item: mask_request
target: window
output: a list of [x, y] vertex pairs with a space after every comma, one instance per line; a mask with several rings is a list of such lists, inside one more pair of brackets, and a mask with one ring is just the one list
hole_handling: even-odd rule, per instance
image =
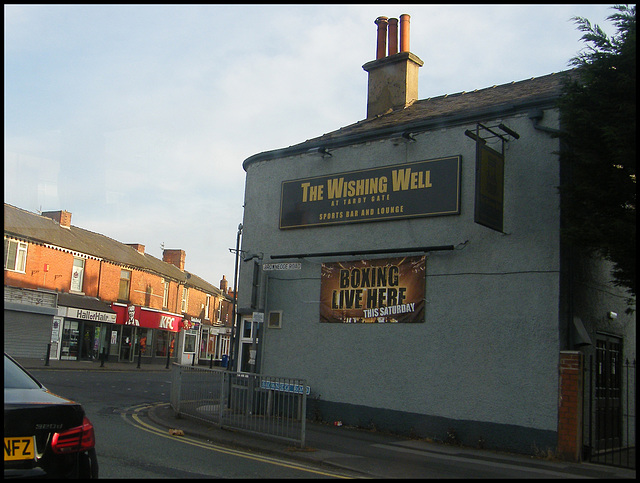
[[5, 238], [4, 242], [5, 246], [5, 258], [4, 269], [14, 271], [25, 273], [27, 252], [27, 243], [22, 242]]
[[281, 328], [282, 312], [283, 311], [270, 311], [268, 317], [268, 327], [271, 328]]
[[78, 258], [74, 258], [72, 271], [70, 291], [78, 292], [82, 292], [83, 282], [83, 276], [85, 263], [84, 259]]
[[207, 321], [208, 320], [210, 319], [209, 315], [210, 307], [210, 297], [208, 294], [206, 297], [205, 311], [204, 313], [204, 317]]
[[188, 291], [187, 286], [183, 287], [182, 296], [181, 308], [181, 312], [187, 312], [188, 302]]
[[189, 331], [185, 332], [184, 339], [184, 347], [183, 352], [188, 353], [196, 353], [196, 345], [197, 331]]
[[169, 282], [165, 280], [163, 282], [164, 286], [163, 301], [163, 308], [168, 308], [169, 287]]
[[125, 270], [121, 270], [119, 289], [118, 299], [128, 301], [129, 297], [131, 277], [131, 271]]

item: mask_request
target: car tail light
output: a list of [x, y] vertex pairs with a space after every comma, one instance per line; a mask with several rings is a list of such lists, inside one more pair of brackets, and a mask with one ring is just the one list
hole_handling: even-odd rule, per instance
[[53, 452], [59, 454], [63, 454], [84, 451], [95, 447], [95, 441], [94, 428], [89, 420], [85, 415], [82, 426], [72, 428], [61, 433], [54, 433], [51, 444]]

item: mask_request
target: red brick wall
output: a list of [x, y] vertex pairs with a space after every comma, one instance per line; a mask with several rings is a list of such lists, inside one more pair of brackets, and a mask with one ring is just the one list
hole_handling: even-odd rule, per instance
[[571, 461], [580, 461], [581, 457], [582, 433], [582, 408], [583, 368], [582, 353], [574, 351], [561, 351], [560, 355], [559, 370], [559, 399], [558, 422], [558, 444], [557, 449], [558, 457]]
[[[53, 290], [66, 293], [70, 292], [74, 256], [70, 253], [36, 244], [28, 243], [25, 274], [4, 270], [4, 284], [13, 287]], [[82, 291], [85, 295], [98, 298], [107, 303], [118, 301], [121, 266], [108, 262], [85, 258], [85, 262]], [[129, 301], [133, 304], [163, 310], [164, 279], [159, 275], [133, 269], [131, 275]], [[200, 318], [206, 323], [211, 321], [218, 303], [217, 297], [211, 296], [208, 321], [204, 317], [203, 308], [206, 304], [206, 294], [190, 286], [187, 315]], [[167, 311], [181, 314], [182, 286], [174, 281], [170, 281]], [[150, 294], [146, 291], [148, 287], [152, 288]], [[185, 252], [177, 251], [180, 256]]]

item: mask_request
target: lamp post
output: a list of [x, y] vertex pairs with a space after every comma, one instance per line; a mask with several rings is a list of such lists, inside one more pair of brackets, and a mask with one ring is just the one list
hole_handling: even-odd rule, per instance
[[228, 365], [228, 369], [231, 370], [233, 366], [233, 358], [236, 332], [237, 316], [236, 312], [237, 302], [237, 288], [238, 270], [240, 250], [240, 239], [243, 227], [241, 222], [238, 227], [235, 256], [235, 263], [234, 280], [233, 297], [232, 320], [232, 326], [231, 343], [229, 360]]

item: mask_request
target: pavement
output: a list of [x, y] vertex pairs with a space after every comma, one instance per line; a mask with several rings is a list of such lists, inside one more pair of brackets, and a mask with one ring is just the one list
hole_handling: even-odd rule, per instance
[[[177, 417], [168, 402], [160, 402], [149, 409], [148, 417], [156, 425], [170, 430], [179, 429], [187, 436], [196, 438], [237, 449], [296, 460], [305, 463], [347, 472], [353, 476], [380, 478], [416, 478], [420, 477], [459, 478], [517, 477], [540, 478], [623, 478], [636, 479], [636, 470], [583, 462], [573, 463], [550, 458], [542, 458], [445, 444], [359, 428], [307, 421], [305, 445], [303, 449], [290, 443], [228, 429], [185, 417]], [[150, 371], [171, 372], [164, 364], [141, 364], [139, 369], [136, 362], [122, 363], [106, 362], [103, 367], [99, 361], [66, 361], [50, 360], [48, 367], [42, 359], [16, 359], [27, 369], [119, 371]]]

